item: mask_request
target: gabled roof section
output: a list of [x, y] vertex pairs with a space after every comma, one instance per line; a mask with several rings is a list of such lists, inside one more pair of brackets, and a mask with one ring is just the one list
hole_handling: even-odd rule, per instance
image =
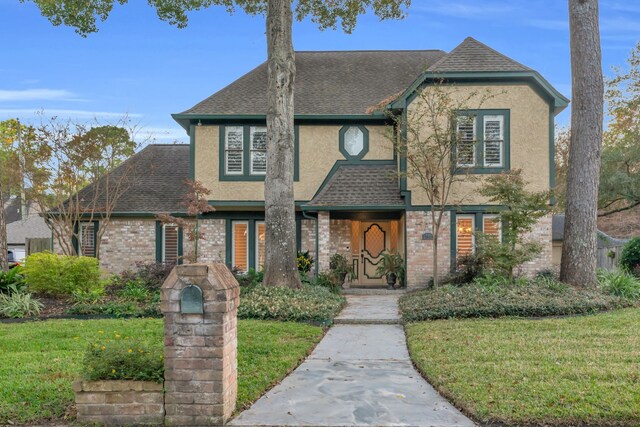
[[464, 41], [450, 52], [428, 68], [429, 72], [486, 72], [495, 71], [499, 72], [510, 71], [533, 71], [532, 69], [521, 64], [471, 37], [467, 37]]
[[558, 91], [536, 71], [519, 63], [472, 38], [468, 36], [464, 41], [448, 54], [433, 64], [410, 85], [392, 102], [387, 107], [391, 109], [401, 109], [405, 107], [410, 97], [424, 84], [436, 81], [444, 81], [448, 83], [467, 82], [482, 84], [483, 83], [502, 83], [515, 82], [531, 84], [552, 106], [556, 115], [568, 106], [569, 100]]
[[[153, 144], [147, 146], [110, 173], [112, 182], [116, 182], [124, 175], [124, 180], [122, 184], [126, 189], [117, 202], [113, 210], [114, 214], [147, 214], [170, 213], [183, 213], [187, 211], [182, 205], [183, 197], [187, 191], [185, 180], [189, 178], [189, 145], [183, 144]], [[92, 200], [94, 192], [98, 190], [102, 184], [102, 178], [82, 189], [79, 194], [81, 200]], [[99, 200], [97, 206], [104, 205]], [[56, 214], [54, 209], [51, 213]]]
[[[322, 51], [314, 52], [302, 51], [296, 52], [295, 115], [365, 115], [367, 108], [405, 89], [425, 70], [446, 54], [439, 50], [412, 50], [410, 51]], [[267, 66], [265, 62], [226, 87], [217, 92], [188, 110], [173, 116], [177, 120], [214, 115], [265, 115], [267, 111]]]
[[351, 207], [355, 208], [362, 207], [398, 207], [404, 204], [400, 193], [395, 164], [368, 164], [364, 162], [360, 164], [347, 164], [339, 165], [334, 173], [323, 186], [313, 199], [304, 207], [308, 210], [312, 208], [343, 207]]

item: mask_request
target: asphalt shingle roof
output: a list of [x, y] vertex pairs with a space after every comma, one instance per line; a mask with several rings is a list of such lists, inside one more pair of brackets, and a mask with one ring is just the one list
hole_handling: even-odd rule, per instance
[[309, 202], [307, 206], [354, 206], [399, 206], [404, 204], [399, 188], [395, 165], [364, 165], [340, 165], [335, 173], [315, 197]]
[[471, 37], [467, 37], [464, 41], [448, 54], [429, 67], [428, 71], [433, 72], [480, 72], [503, 71], [531, 71], [533, 70], [498, 52], [486, 45], [476, 40]]
[[[404, 90], [425, 70], [447, 53], [439, 50], [418, 50], [414, 51], [354, 51], [296, 52], [295, 110], [295, 114], [334, 115], [346, 115], [365, 114], [367, 109], [383, 100]], [[246, 114], [265, 115], [267, 110], [267, 65], [263, 63], [237, 80], [181, 114]]]
[[[184, 181], [189, 178], [189, 145], [168, 145], [154, 144], [146, 147], [113, 171], [111, 175], [114, 182], [128, 170], [125, 180], [126, 190], [118, 200], [113, 211], [120, 213], [140, 212], [145, 213], [176, 213], [186, 211], [182, 204], [183, 197], [187, 190]], [[100, 180], [84, 188], [79, 195], [81, 199], [91, 200], [97, 186], [102, 184]]]

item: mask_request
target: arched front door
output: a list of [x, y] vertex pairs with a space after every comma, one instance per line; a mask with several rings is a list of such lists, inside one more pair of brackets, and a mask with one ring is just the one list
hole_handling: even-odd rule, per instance
[[360, 227], [361, 233], [360, 252], [360, 270], [358, 275], [360, 284], [367, 285], [384, 285], [386, 282], [384, 277], [376, 273], [379, 264], [382, 257], [383, 252], [389, 251], [391, 238], [390, 225], [390, 221], [378, 221], [374, 222], [363, 222]]

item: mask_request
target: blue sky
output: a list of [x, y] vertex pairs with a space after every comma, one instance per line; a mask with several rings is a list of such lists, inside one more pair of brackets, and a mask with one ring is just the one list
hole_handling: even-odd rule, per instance
[[[100, 25], [100, 31], [85, 38], [79, 36], [70, 28], [52, 26], [32, 4], [20, 4], [18, 0], [0, 0], [0, 38], [4, 46], [0, 68], [0, 120], [13, 117], [26, 121], [38, 121], [35, 111], [81, 120], [94, 118], [113, 121], [127, 113], [159, 142], [187, 141], [186, 133], [171, 119], [170, 114], [183, 111], [231, 82], [266, 59], [264, 18], [247, 16], [240, 12], [230, 16], [221, 8], [213, 8], [191, 14], [188, 29], [178, 29], [158, 19], [145, 0], [130, 0], [129, 4], [115, 7], [109, 19]], [[565, 95], [571, 97], [571, 88], [567, 0], [414, 0], [405, 20], [380, 22], [371, 14], [362, 16], [354, 33], [346, 34], [339, 30], [320, 31], [308, 20], [294, 24], [294, 45], [297, 50], [426, 49], [451, 50], [467, 36], [472, 36], [520, 62], [537, 70]], [[633, 0], [600, 0], [600, 13], [604, 71], [609, 75], [612, 65], [623, 65], [631, 50], [640, 38], [640, 2]], [[568, 109], [556, 118], [559, 124], [569, 123]]]

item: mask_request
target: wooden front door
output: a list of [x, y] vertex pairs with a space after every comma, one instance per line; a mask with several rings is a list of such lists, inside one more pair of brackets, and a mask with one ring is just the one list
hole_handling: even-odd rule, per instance
[[376, 271], [382, 257], [383, 252], [390, 250], [391, 238], [390, 221], [377, 221], [373, 222], [361, 222], [360, 254], [359, 283], [363, 285], [384, 285], [386, 281], [385, 277], [377, 274]]

